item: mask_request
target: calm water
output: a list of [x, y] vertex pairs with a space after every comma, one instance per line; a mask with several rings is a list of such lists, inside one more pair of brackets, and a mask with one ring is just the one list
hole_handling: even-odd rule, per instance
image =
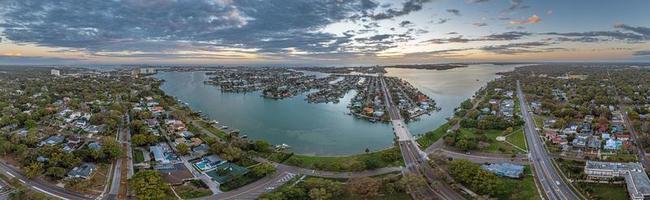
[[[165, 81], [161, 88], [166, 93], [188, 103], [190, 107], [196, 111], [201, 111], [210, 118], [219, 121], [220, 125], [225, 125], [239, 130], [253, 139], [263, 139], [275, 144], [288, 144], [294, 152], [302, 154], [321, 155], [345, 155], [363, 152], [367, 148], [374, 150], [383, 149], [392, 145], [393, 134], [390, 125], [381, 123], [370, 123], [345, 114], [349, 110], [345, 107], [355, 95], [354, 91], [346, 94], [339, 104], [310, 104], [305, 101], [305, 94], [288, 99], [278, 100], [267, 99], [260, 97], [260, 93], [222, 93], [217, 86], [206, 85], [202, 82], [208, 78], [204, 72], [164, 72], [154, 76]], [[447, 117], [451, 116], [454, 108], [458, 106], [463, 100], [469, 98], [481, 87], [491, 80], [497, 77], [496, 72], [512, 70], [515, 66], [473, 65], [473, 66], [442, 71], [409, 69], [388, 69], [388, 76], [397, 76], [406, 80], [434, 99], [442, 110], [429, 116], [424, 116], [418, 121], [409, 123], [411, 132], [417, 135], [436, 128], [445, 122]]]

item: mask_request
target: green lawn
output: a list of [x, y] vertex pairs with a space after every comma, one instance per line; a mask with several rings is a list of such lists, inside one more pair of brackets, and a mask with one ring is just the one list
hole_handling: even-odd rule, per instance
[[527, 151], [526, 140], [523, 128], [520, 127], [520, 128], [516, 130], [506, 138], [507, 141]]
[[436, 129], [432, 131], [427, 132], [425, 135], [417, 139], [417, 141], [422, 148], [427, 148], [445, 135], [447, 130], [453, 126], [447, 122]]
[[[485, 152], [494, 153], [511, 153], [516, 152], [514, 153], [522, 152], [519, 150], [506, 143], [497, 141], [496, 137], [504, 135], [502, 130], [485, 130], [483, 134], [487, 137], [487, 141], [488, 145], [478, 150]], [[470, 137], [481, 137], [476, 133], [476, 129], [460, 128], [460, 134]]]
[[196, 120], [197, 123], [203, 128], [214, 134], [216, 136], [223, 139], [224, 137], [225, 139], [225, 132], [222, 131], [217, 128], [216, 128], [207, 122], [206, 122], [203, 120]]
[[543, 128], [543, 125], [544, 121], [548, 118], [546, 117], [537, 115], [533, 115], [533, 119], [535, 123], [537, 128]]
[[404, 166], [403, 161], [399, 149], [395, 148], [392, 148], [380, 151], [349, 156], [331, 157], [324, 157], [301, 155], [293, 155], [283, 163], [299, 167], [329, 171], [362, 171], [362, 170], [396, 166]]
[[207, 186], [199, 180], [193, 180], [191, 181], [179, 186], [174, 186], [174, 189], [179, 196], [184, 199], [191, 199], [209, 196], [213, 194], [211, 190], [207, 188]]
[[142, 151], [135, 149], [137, 150], [133, 150], [133, 157], [135, 161], [135, 163], [139, 163], [144, 162], [144, 156]]
[[534, 181], [534, 178], [531, 171], [530, 166], [526, 166], [524, 171], [525, 177], [521, 179], [516, 179], [502, 178], [505, 180], [507, 187], [511, 191], [506, 199], [517, 200], [531, 200], [536, 199], [534, 200], [540, 199], [539, 194]]
[[610, 184], [588, 183], [576, 183], [576, 186], [581, 190], [583, 194], [587, 195], [589, 199], [610, 200], [625, 200], [629, 199], [626, 189], [624, 184]]

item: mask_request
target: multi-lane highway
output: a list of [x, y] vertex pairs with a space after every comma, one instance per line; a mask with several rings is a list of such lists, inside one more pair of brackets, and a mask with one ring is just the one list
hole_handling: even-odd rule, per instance
[[535, 176], [538, 180], [542, 188], [545, 197], [550, 200], [575, 200], [579, 199], [577, 196], [569, 187], [560, 176], [556, 169], [553, 165], [552, 161], [543, 144], [536, 129], [535, 124], [528, 110], [527, 104], [519, 82], [517, 80], [517, 95], [519, 99], [522, 116], [525, 121], [525, 131], [526, 139], [529, 145], [529, 155], [531, 158], [532, 163], [535, 170]]
[[395, 106], [387, 86], [383, 77], [380, 77], [381, 79], [382, 92], [384, 93], [384, 103], [391, 120], [392, 125], [406, 166], [406, 170], [402, 172], [407, 172], [423, 176], [426, 178], [428, 183], [436, 183], [436, 188], [432, 188], [430, 184], [418, 189], [411, 193], [414, 199], [451, 199], [455, 200], [465, 198], [453, 190], [450, 186], [443, 182], [435, 180], [434, 170], [427, 164], [427, 154], [420, 149], [412, 138], [412, 136], [399, 111]]

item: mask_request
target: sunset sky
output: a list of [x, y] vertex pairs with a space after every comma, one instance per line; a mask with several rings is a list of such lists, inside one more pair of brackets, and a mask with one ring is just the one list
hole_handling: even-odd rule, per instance
[[223, 64], [352, 65], [503, 61], [513, 62], [528, 61], [581, 61], [650, 62], [650, 3], [646, 0], [609, 1], [605, 0], [549, 0], [537, 1], [515, 0], [301, 0], [50, 0], [0, 0], [0, 64]]

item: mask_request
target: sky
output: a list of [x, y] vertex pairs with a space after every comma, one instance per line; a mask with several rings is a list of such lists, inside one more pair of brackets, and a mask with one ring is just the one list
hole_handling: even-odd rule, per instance
[[612, 1], [608, 0], [350, 0], [0, 0], [0, 64], [40, 64], [51, 65], [116, 64], [269, 65], [342, 65], [346, 66], [363, 65], [406, 64], [460, 62], [574, 62], [596, 61], [619, 62], [650, 62], [650, 4], [645, 0]]

